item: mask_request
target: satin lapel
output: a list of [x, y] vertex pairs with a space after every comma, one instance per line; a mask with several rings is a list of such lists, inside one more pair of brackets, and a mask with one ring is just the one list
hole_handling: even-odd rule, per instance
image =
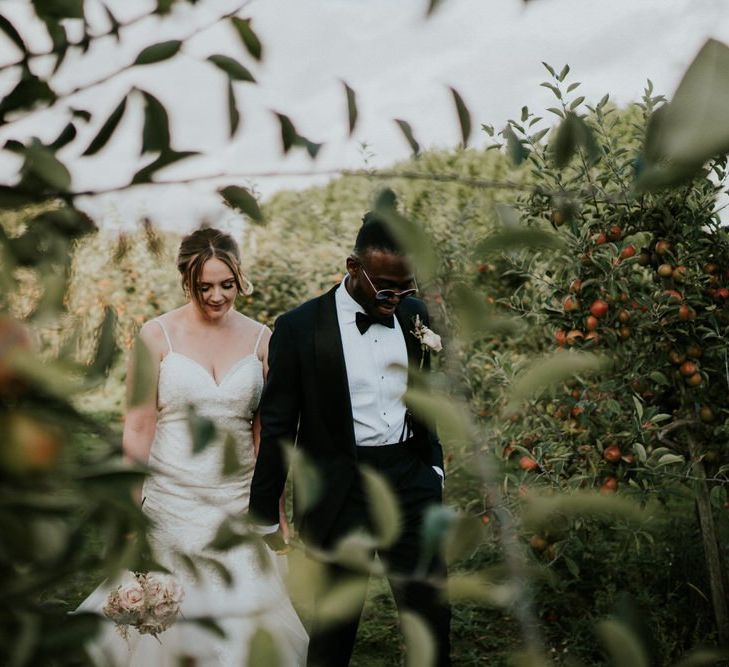
[[317, 376], [314, 380], [318, 385], [323, 404], [326, 411], [321, 417], [328, 425], [333, 436], [338, 439], [344, 437], [353, 449], [355, 444], [351, 404], [342, 344], [336, 310], [335, 293], [337, 286], [320, 297], [316, 319], [314, 336], [315, 354], [315, 366], [317, 370]]
[[401, 302], [399, 306], [396, 310], [396, 315], [404, 336], [406, 345], [410, 368], [419, 368], [421, 356], [421, 351], [419, 343], [415, 336], [411, 333], [414, 327], [413, 321], [414, 315], [408, 307], [406, 302]]

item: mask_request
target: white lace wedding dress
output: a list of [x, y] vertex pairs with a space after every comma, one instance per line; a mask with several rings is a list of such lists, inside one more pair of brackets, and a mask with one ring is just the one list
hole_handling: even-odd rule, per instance
[[[106, 667], [176, 667], [181, 664], [193, 664], [197, 667], [240, 667], [248, 664], [250, 637], [261, 627], [272, 634], [283, 665], [305, 665], [308, 638], [284, 588], [277, 559], [267, 548], [261, 552], [245, 544], [224, 552], [205, 549], [223, 519], [246, 513], [255, 460], [252, 439], [252, 419], [263, 389], [262, 364], [257, 355], [259, 337], [253, 352], [239, 360], [218, 383], [207, 370], [191, 358], [176, 352], [161, 319], [157, 319], [170, 349], [161, 362], [158, 391], [158, 418], [149, 463], [155, 473], [147, 479], [143, 487], [144, 511], [152, 522], [150, 538], [156, 560], [172, 571], [185, 590], [182, 612], [183, 619], [155, 638], [132, 629], [125, 641], [109, 621], [88, 649], [95, 662]], [[199, 415], [213, 421], [218, 435], [203, 451], [194, 454], [188, 421], [191, 404]], [[214, 558], [226, 567], [234, 579], [228, 587], [215, 566], [198, 560], [199, 579], [181, 562], [178, 553]], [[241, 471], [230, 477], [223, 476], [223, 444], [227, 433], [235, 438]], [[100, 611], [112, 584], [101, 585], [76, 611]], [[224, 638], [188, 620], [211, 616], [226, 633]]]

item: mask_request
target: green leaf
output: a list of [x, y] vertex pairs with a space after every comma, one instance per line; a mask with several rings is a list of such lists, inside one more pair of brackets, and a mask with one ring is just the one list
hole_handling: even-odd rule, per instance
[[638, 179], [638, 188], [653, 189], [679, 184], [693, 177], [701, 168], [705, 162], [713, 157], [729, 152], [729, 121], [726, 115], [726, 110], [729, 103], [729, 46], [710, 38], [704, 45], [685, 73], [670, 103], [655, 111], [646, 135], [645, 154], [647, 166]]
[[84, 0], [32, 0], [32, 3], [39, 17], [44, 17], [56, 19], [84, 19]]
[[375, 470], [366, 466], [360, 466], [360, 470], [364, 484], [365, 495], [367, 499], [368, 513], [371, 518], [378, 543], [381, 548], [386, 548], [393, 544], [400, 535], [402, 527], [399, 506], [393, 490], [388, 480]]
[[56, 93], [52, 90], [47, 81], [40, 79], [25, 68], [22, 78], [10, 92], [0, 100], [0, 121], [9, 112], [33, 109], [52, 105], [56, 100]]
[[418, 566], [419, 570], [426, 571], [428, 563], [432, 561], [433, 557], [443, 553], [446, 537], [458, 516], [456, 510], [446, 505], [430, 505], [426, 511], [421, 532], [421, 547]]
[[553, 84], [545, 82], [540, 84], [540, 86], [550, 89], [553, 93], [557, 99], [561, 100], [562, 99], [562, 95], [558, 87]]
[[530, 152], [518, 138], [511, 127], [507, 126], [501, 133], [506, 140], [507, 152], [513, 163], [518, 166], [529, 156]]
[[54, 153], [70, 143], [77, 137], [77, 131], [75, 126], [71, 121], [65, 125], [63, 129], [52, 143], [47, 147]]
[[331, 587], [317, 599], [316, 612], [316, 622], [325, 626], [351, 619], [358, 615], [367, 590], [367, 579], [362, 576], [353, 576], [340, 581], [335, 585]]
[[[227, 636], [224, 630], [217, 620], [210, 617], [197, 617], [190, 621], [218, 637], [225, 640]], [[173, 0], [158, 0], [158, 5], [160, 5], [171, 1]]]
[[405, 663], [406, 667], [420, 667], [436, 664], [436, 646], [434, 637], [428, 626], [421, 616], [413, 612], [404, 611], [400, 613], [400, 624], [407, 650]]
[[619, 621], [611, 620], [606, 620], [599, 623], [596, 628], [596, 632], [601, 642], [611, 657], [614, 665], [629, 665], [633, 667], [649, 667], [649, 661], [644, 649], [639, 640], [628, 627]]
[[579, 147], [583, 149], [588, 162], [594, 162], [598, 160], [601, 154], [600, 149], [591, 130], [582, 118], [570, 111], [558, 128], [553, 146], [553, 152], [555, 164], [558, 168], [565, 168]]
[[251, 667], [281, 667], [285, 664], [282, 656], [277, 646], [277, 643], [270, 631], [262, 627], [258, 627], [249, 641], [249, 648], [248, 659], [245, 664]]
[[471, 134], [472, 126], [470, 113], [461, 96], [456, 89], [450, 87], [451, 94], [452, 94], [458, 117], [461, 130], [461, 134], [463, 146], [466, 147]]
[[284, 155], [294, 146], [300, 146], [304, 147], [312, 158], [315, 158], [323, 144], [312, 142], [298, 134], [290, 118], [286, 115], [274, 112], [279, 122], [280, 126]]
[[126, 95], [104, 123], [97, 134], [86, 149], [81, 155], [85, 156], [93, 155], [106, 145], [122, 118], [126, 108], [127, 100]]
[[28, 50], [22, 38], [11, 22], [6, 18], [0, 14], [0, 30], [17, 46], [19, 50], [25, 54]]
[[358, 115], [356, 100], [356, 95], [354, 91], [346, 82], [342, 82], [344, 86], [346, 95], [348, 116], [349, 135], [351, 136], [355, 128]]
[[237, 475], [241, 472], [242, 466], [238, 456], [238, 447], [236, 439], [229, 433], [227, 433], [223, 445], [223, 451], [222, 476], [227, 477]]
[[673, 666], [676, 667], [700, 667], [717, 665], [729, 658], [729, 652], [725, 649], [714, 649], [700, 648], [692, 651]]
[[513, 604], [517, 593], [514, 583], [496, 583], [488, 579], [483, 572], [469, 574], [451, 573], [448, 577], [448, 598], [453, 602], [476, 602], [498, 607], [507, 607]]
[[52, 152], [35, 140], [32, 144], [25, 149], [25, 162], [23, 169], [25, 172], [33, 174], [53, 189], [59, 191], [67, 191], [71, 185], [71, 176], [68, 170], [55, 156]]
[[407, 121], [399, 119], [394, 119], [406, 139], [415, 157], [419, 156], [420, 146], [414, 137], [412, 129], [410, 125]]
[[525, 529], [529, 531], [538, 532], [542, 530], [554, 529], [556, 522], [563, 522], [570, 518], [582, 517], [613, 518], [627, 519], [638, 524], [647, 520], [642, 508], [624, 497], [615, 495], [603, 495], [597, 492], [579, 491], [568, 495], [562, 494], [555, 496], [530, 495], [525, 502], [523, 512], [523, 520]]
[[556, 76], [556, 72], [555, 71], [550, 65], [543, 61], [542, 62], [543, 65], [552, 76]]
[[467, 339], [479, 339], [486, 336], [515, 334], [519, 329], [521, 320], [516, 318], [502, 315], [492, 306], [485, 301], [482, 291], [469, 286], [463, 283], [456, 283], [451, 289], [451, 305], [460, 325], [460, 333]]
[[131, 183], [134, 184], [152, 182], [152, 175], [163, 168], [181, 160], [198, 155], [200, 153], [193, 151], [185, 151], [179, 152], [169, 149], [164, 149], [157, 158], [134, 174]]
[[634, 395], [633, 400], [636, 411], [638, 421], [641, 421], [643, 416], [644, 411], [642, 402]]
[[255, 79], [249, 71], [241, 64], [231, 57], [219, 54], [208, 56], [207, 60], [211, 62], [217, 67], [227, 74], [231, 80], [240, 81], [251, 82], [255, 83]]
[[167, 112], [165, 108], [158, 99], [149, 93], [142, 91], [145, 105], [143, 134], [142, 139], [142, 154], [149, 152], [161, 152], [170, 148], [170, 144], [169, 121]]
[[15, 187], [0, 185], [0, 209], [16, 209], [42, 200], [42, 195], [35, 195], [28, 193], [19, 191]]
[[509, 391], [509, 402], [505, 409], [507, 414], [515, 412], [524, 400], [537, 397], [548, 389], [562, 384], [577, 375], [598, 372], [607, 368], [609, 364], [609, 360], [594, 354], [571, 351], [553, 354], [530, 364], [514, 381]]
[[232, 81], [229, 78], [227, 88], [227, 93], [228, 111], [229, 119], [230, 137], [233, 138], [239, 126], [240, 120], [240, 114], [238, 110]]
[[420, 386], [411, 386], [406, 395], [406, 403], [418, 419], [434, 429], [438, 429], [443, 440], [449, 442], [466, 442], [470, 441], [473, 430], [470, 414], [466, 405], [440, 392]]
[[251, 27], [251, 20], [239, 18], [235, 16], [231, 18], [231, 22], [246, 49], [251, 56], [258, 61], [262, 60], [263, 54], [263, 49], [260, 41], [256, 34]]
[[555, 233], [537, 228], [519, 227], [517, 228], [502, 229], [493, 233], [478, 243], [474, 251], [474, 256], [483, 257], [493, 253], [517, 250], [545, 248], [560, 249], [564, 247], [564, 241]]
[[395, 207], [396, 198], [392, 190], [385, 188], [379, 192], [374, 202], [373, 209], [379, 218], [385, 222], [391, 232], [412, 259], [414, 266], [417, 266], [419, 275], [423, 280], [427, 280], [435, 271], [438, 265], [438, 258], [430, 238], [422, 226], [415, 221], [400, 214]]
[[685, 461], [684, 457], [674, 454], [663, 454], [659, 459], [656, 464], [657, 467], [677, 463], [684, 463]]
[[444, 0], [428, 0], [428, 7], [426, 13], [426, 17], [431, 17], [438, 8], [443, 1]]
[[305, 511], [315, 505], [321, 499], [322, 487], [321, 473], [302, 450], [289, 445], [286, 449], [288, 464], [291, 469], [291, 474], [296, 495], [299, 511]]
[[214, 422], [209, 418], [199, 415], [191, 405], [188, 410], [188, 425], [192, 441], [192, 450], [194, 454], [204, 451], [216, 437], [216, 428]]
[[561, 71], [558, 77], [559, 81], [562, 82], [566, 77], [570, 70], [570, 66], [566, 64]]
[[243, 187], [231, 185], [220, 189], [219, 193], [228, 205], [251, 218], [254, 222], [261, 223], [265, 221], [256, 199], [250, 191]]
[[482, 522], [478, 517], [464, 515], [460, 515], [451, 523], [445, 538], [445, 559], [448, 564], [452, 564], [462, 559], [470, 557], [482, 543], [484, 538], [484, 528]]
[[182, 45], [181, 40], [170, 40], [152, 45], [145, 48], [139, 53], [133, 65], [138, 66], [153, 64], [172, 58], [178, 53]]
[[139, 337], [137, 337], [132, 351], [132, 359], [131, 363], [132, 371], [132, 381], [129, 389], [128, 402], [128, 407], [134, 407], [145, 403], [151, 400], [156, 393], [157, 381], [157, 374], [155, 371], [155, 362], [145, 342]]
[[213, 538], [205, 547], [217, 551], [227, 551], [240, 545], [251, 542], [253, 538], [248, 534], [240, 532], [235, 529], [234, 522], [229, 519], [224, 519], [218, 526], [215, 534]]
[[116, 345], [115, 336], [115, 331], [117, 322], [116, 311], [112, 308], [108, 306], [105, 308], [104, 319], [97, 334], [97, 344], [95, 356], [93, 361], [89, 367], [88, 372], [91, 375], [104, 375], [108, 372], [116, 358], [118, 349]]

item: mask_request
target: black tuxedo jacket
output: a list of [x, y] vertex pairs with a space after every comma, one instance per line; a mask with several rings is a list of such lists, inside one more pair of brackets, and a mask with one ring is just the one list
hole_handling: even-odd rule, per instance
[[[330, 530], [351, 486], [356, 470], [356, 449], [351, 405], [344, 357], [335, 303], [335, 288], [279, 317], [269, 344], [269, 373], [260, 404], [262, 425], [261, 442], [252, 483], [249, 511], [258, 523], [277, 524], [279, 517], [279, 500], [285, 484], [287, 468], [281, 445], [296, 443], [317, 470], [319, 489], [316, 502], [303, 508], [294, 488], [294, 517], [299, 534], [314, 544], [321, 545], [331, 540]], [[419, 342], [411, 333], [416, 314], [427, 326], [428, 318], [425, 303], [409, 296], [395, 310], [405, 338], [411, 370], [419, 367], [423, 352]], [[413, 424], [414, 439], [412, 444], [417, 455], [427, 464], [443, 467], [443, 452], [436, 434], [415, 418]], [[429, 367], [429, 356], [425, 354], [424, 369]]]

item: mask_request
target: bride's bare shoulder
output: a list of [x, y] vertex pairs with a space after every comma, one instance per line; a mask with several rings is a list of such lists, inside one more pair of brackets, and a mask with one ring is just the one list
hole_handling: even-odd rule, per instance
[[172, 329], [174, 329], [178, 320], [180, 308], [179, 308], [163, 314], [144, 323], [140, 329], [139, 334], [140, 338], [144, 341], [153, 353], [157, 353], [161, 358], [168, 350], [167, 337], [163, 328], [167, 329], [168, 333]]
[[236, 319], [236, 326], [242, 331], [256, 332], [256, 336], [261, 328], [261, 327], [270, 332], [269, 328], [265, 325], [252, 318], [237, 311], [235, 311]]

